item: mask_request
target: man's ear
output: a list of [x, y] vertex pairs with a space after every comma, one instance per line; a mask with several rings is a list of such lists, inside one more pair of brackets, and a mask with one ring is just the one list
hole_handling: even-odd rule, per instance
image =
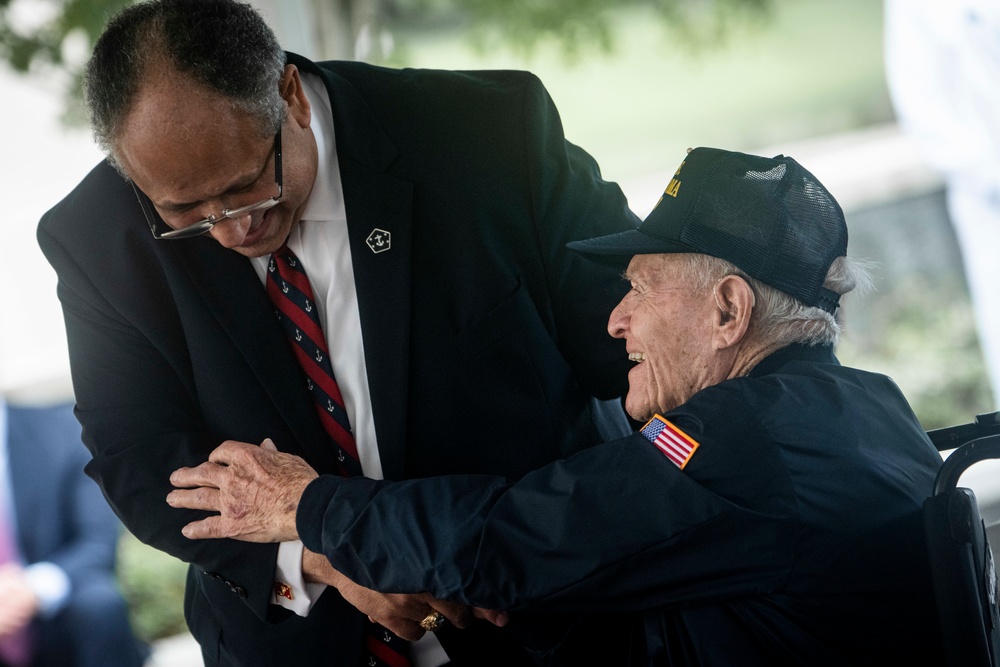
[[717, 306], [714, 334], [717, 349], [724, 349], [734, 346], [743, 340], [748, 329], [755, 300], [754, 293], [745, 279], [735, 275], [728, 275], [717, 281], [713, 289], [713, 293]]
[[289, 63], [285, 68], [279, 84], [280, 94], [288, 105], [288, 112], [290, 119], [303, 128], [309, 126], [311, 119], [311, 107], [304, 90], [297, 67]]

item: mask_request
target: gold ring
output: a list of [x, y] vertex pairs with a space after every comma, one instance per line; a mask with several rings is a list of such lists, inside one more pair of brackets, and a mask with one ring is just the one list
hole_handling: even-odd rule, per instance
[[447, 619], [441, 613], [434, 611], [427, 615], [419, 624], [424, 630], [433, 632], [441, 628]]

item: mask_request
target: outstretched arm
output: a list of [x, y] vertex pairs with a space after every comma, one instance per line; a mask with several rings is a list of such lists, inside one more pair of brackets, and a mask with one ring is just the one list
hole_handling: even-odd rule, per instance
[[[715, 480], [725, 449], [703, 440], [700, 458], [708, 484], [690, 467], [681, 471], [646, 438], [637, 435], [595, 447], [535, 471], [514, 483], [492, 476], [457, 475], [391, 482], [370, 479], [292, 474], [293, 502], [256, 501], [260, 507], [251, 507], [242, 496], [229, 507], [219, 502], [224, 519], [201, 525], [205, 536], [269, 534], [257, 516], [275, 512], [273, 538], [298, 536], [307, 548], [326, 556], [333, 568], [364, 588], [394, 593], [424, 593], [476, 607], [539, 612], [612, 613], [699, 602], [707, 592], [702, 583], [711, 578], [714, 593], [740, 595], [780, 581], [787, 573], [794, 533], [794, 503], [772, 489], [774, 474], [750, 455], [741, 475]], [[292, 458], [243, 444], [226, 445], [266, 466], [296, 465]], [[231, 473], [219, 466], [205, 483], [251, 485], [249, 474]], [[265, 480], [260, 487], [279, 493], [282, 487]], [[230, 464], [250, 469], [239, 458], [225, 455]], [[204, 496], [224, 500], [233, 495], [227, 491]], [[182, 483], [188, 473], [180, 470], [172, 481]], [[727, 557], [740, 552], [738, 561]]]
[[[277, 451], [272, 441], [268, 439], [260, 446], [228, 440], [212, 452], [207, 462], [196, 467], [177, 469], [170, 478], [176, 488], [166, 497], [170, 506], [220, 512], [215, 515], [188, 524], [181, 532], [191, 540], [228, 537], [251, 542], [279, 542], [297, 540], [296, 515], [299, 500], [307, 485], [319, 475], [300, 457]], [[506, 624], [506, 614], [437, 599], [426, 593], [386, 594], [358, 585], [333, 568], [326, 556], [307, 550], [303, 557], [303, 570], [308, 581], [324, 583], [337, 588], [345, 599], [372, 619], [406, 640], [418, 640], [425, 632], [419, 623], [435, 610], [457, 627], [464, 628], [475, 618], [487, 620], [499, 626]]]

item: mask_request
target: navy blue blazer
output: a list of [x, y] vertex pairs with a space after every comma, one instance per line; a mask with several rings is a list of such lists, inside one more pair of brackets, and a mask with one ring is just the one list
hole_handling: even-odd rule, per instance
[[80, 441], [81, 429], [72, 412], [72, 404], [50, 407], [21, 407], [8, 405], [7, 428], [8, 468], [18, 529], [18, 542], [27, 565], [43, 561], [53, 562], [65, 571], [76, 588], [83, 588], [83, 584], [98, 574], [104, 578], [114, 571], [120, 524], [101, 494], [100, 488], [81, 472], [90, 458]]
[[[488, 473], [514, 477], [601, 441], [592, 397], [615, 398], [625, 393], [628, 364], [623, 344], [606, 334], [607, 317], [628, 287], [612, 268], [598, 266], [565, 249], [568, 241], [628, 229], [638, 224], [618, 186], [603, 181], [592, 157], [565, 140], [556, 109], [538, 79], [528, 73], [391, 70], [358, 63], [315, 63], [290, 55], [290, 63], [322, 77], [330, 94], [378, 445], [385, 476], [394, 479], [449, 473]], [[335, 470], [305, 384], [250, 262], [207, 237], [167, 242], [152, 239], [129, 184], [103, 162], [40, 221], [38, 241], [59, 277], [58, 290], [66, 321], [78, 414], [92, 459], [87, 468], [128, 528], [142, 540], [191, 563], [185, 615], [208, 663], [356, 665], [364, 617], [329, 589], [306, 619], [290, 615], [271, 604], [276, 545], [185, 540], [179, 529], [203, 513], [169, 508], [164, 501], [173, 469], [199, 464], [224, 439], [259, 442], [267, 436], [323, 473]], [[504, 639], [486, 628], [443, 640], [454, 657], [468, 644], [476, 662], [485, 654], [501, 656]], [[374, 254], [365, 242], [375, 228], [392, 233], [391, 251]], [[508, 665], [528, 660], [513, 647]]]

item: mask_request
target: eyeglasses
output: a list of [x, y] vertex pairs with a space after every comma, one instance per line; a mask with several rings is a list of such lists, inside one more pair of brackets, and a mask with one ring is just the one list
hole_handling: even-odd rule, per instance
[[254, 203], [234, 209], [226, 209], [218, 216], [214, 215], [179, 229], [172, 229], [165, 231], [158, 231], [157, 216], [152, 201], [132, 183], [135, 192], [141, 208], [154, 238], [173, 240], [193, 237], [207, 233], [218, 223], [227, 219], [235, 219], [250, 214], [267, 210], [275, 206], [279, 201], [282, 195], [283, 186], [282, 181], [282, 169], [281, 130], [279, 129], [274, 139], [275, 170], [275, 181], [278, 192], [276, 196]]

